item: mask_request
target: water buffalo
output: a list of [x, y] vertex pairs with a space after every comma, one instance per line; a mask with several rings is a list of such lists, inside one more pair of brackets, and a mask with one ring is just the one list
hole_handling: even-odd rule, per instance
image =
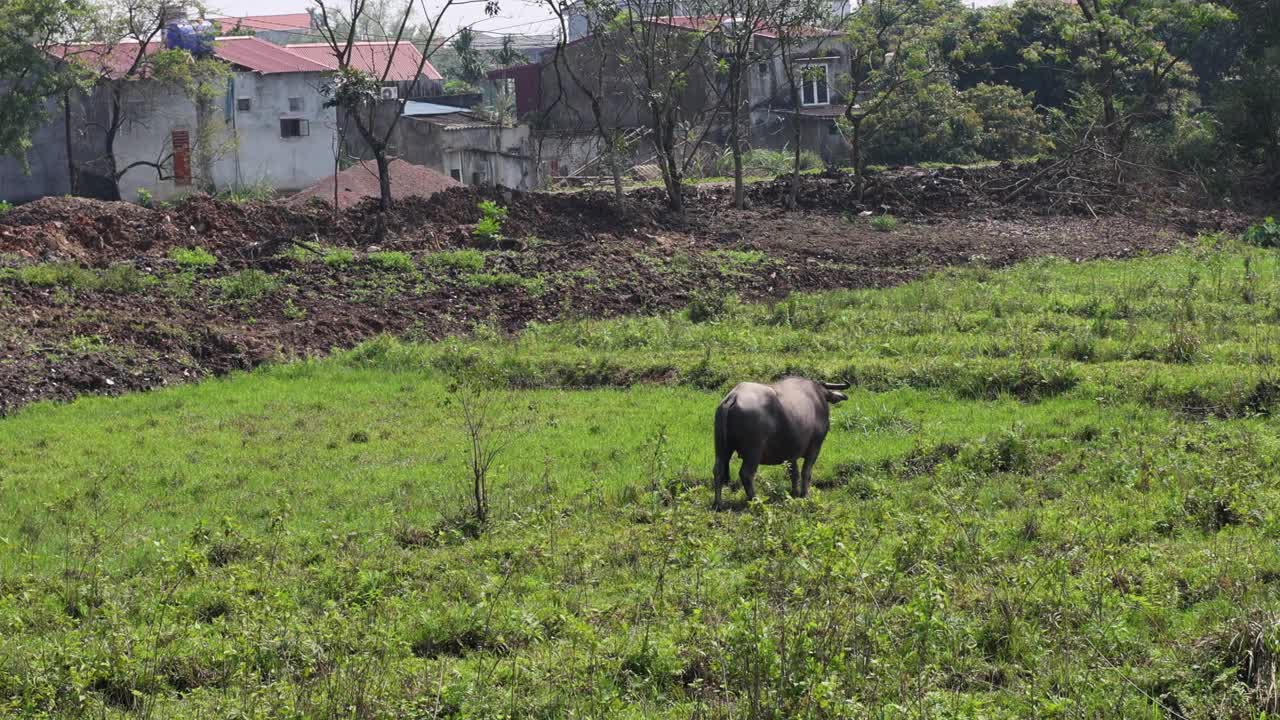
[[[728, 480], [730, 460], [735, 451], [742, 460], [740, 476], [748, 500], [754, 498], [754, 476], [759, 465], [789, 464], [792, 496], [807, 497], [813, 467], [829, 429], [829, 405], [846, 400], [847, 396], [837, 391], [849, 388], [849, 383], [823, 383], [796, 377], [788, 377], [772, 384], [742, 383], [733, 388], [717, 408], [715, 419], [715, 445], [716, 459], [714, 471], [715, 507], [721, 507], [721, 488]], [[799, 458], [804, 458], [803, 480], [797, 466]]]

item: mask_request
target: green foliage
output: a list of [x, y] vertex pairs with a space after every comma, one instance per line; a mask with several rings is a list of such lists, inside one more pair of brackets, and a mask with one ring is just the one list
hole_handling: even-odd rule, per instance
[[691, 296], [685, 312], [690, 322], [695, 323], [703, 323], [712, 321], [724, 316], [730, 307], [731, 303], [729, 294], [719, 290], [698, 291]]
[[[743, 153], [743, 177], [757, 177], [772, 178], [791, 173], [794, 168], [794, 152], [784, 148], [780, 150], [752, 149]], [[823, 161], [815, 151], [806, 150], [801, 153], [800, 170], [811, 170], [823, 167]], [[726, 151], [717, 158], [715, 169], [720, 176], [732, 177], [733, 172], [733, 161], [732, 154]]]
[[1253, 225], [1246, 230], [1242, 237], [1245, 242], [1259, 247], [1280, 248], [1280, 224], [1273, 217], [1267, 216], [1262, 223]]
[[508, 213], [507, 209], [498, 205], [494, 202], [486, 200], [477, 204], [483, 216], [473, 229], [473, 237], [486, 243], [496, 243], [502, 240], [501, 230]]
[[323, 261], [328, 267], [336, 269], [342, 269], [347, 267], [353, 263], [355, 259], [355, 255], [353, 251], [343, 248], [334, 248], [326, 251], [323, 257]]
[[256, 202], [267, 202], [276, 198], [277, 194], [275, 188], [269, 183], [264, 181], [240, 186], [218, 192], [217, 198], [235, 204], [240, 204]]
[[239, 304], [248, 304], [258, 301], [275, 292], [280, 287], [280, 281], [263, 271], [256, 269], [245, 269], [230, 275], [211, 281], [220, 292], [221, 298], [228, 302]]
[[112, 265], [102, 272], [100, 287], [105, 291], [120, 294], [129, 294], [140, 293], [153, 287], [159, 283], [157, 278], [140, 270], [128, 263], [118, 263]]
[[93, 6], [79, 0], [5, 0], [0, 6], [0, 62], [0, 154], [14, 157], [28, 171], [26, 152], [32, 147], [32, 133], [49, 119], [47, 100], [59, 97], [63, 91], [87, 86], [89, 73], [77, 62], [61, 62], [43, 50], [47, 46], [55, 46], [63, 39], [81, 31], [94, 12]]
[[426, 259], [427, 265], [439, 269], [451, 269], [463, 272], [479, 272], [485, 264], [485, 256], [483, 252], [475, 249], [458, 249], [460, 250], [443, 251], [431, 254]]
[[1044, 119], [1034, 111], [1032, 97], [1008, 85], [997, 85], [981, 83], [961, 93], [962, 100], [976, 115], [979, 121], [977, 137], [973, 139], [975, 155], [982, 158], [1002, 160], [1011, 158], [1033, 156], [1049, 149], [1048, 140], [1044, 133]]
[[382, 271], [403, 273], [412, 272], [415, 268], [412, 257], [407, 253], [400, 251], [380, 251], [371, 253], [367, 257], [367, 261], [374, 267]]
[[84, 290], [95, 290], [101, 286], [101, 277], [92, 270], [81, 266], [73, 262], [52, 262], [21, 266], [4, 270], [5, 276], [11, 278], [21, 284], [36, 287], [57, 287]]
[[205, 270], [213, 267], [218, 263], [215, 255], [207, 249], [199, 247], [191, 247], [189, 248], [174, 248], [170, 250], [169, 255], [183, 270]]
[[526, 278], [514, 273], [468, 273], [462, 277], [467, 285], [478, 288], [524, 288], [531, 296], [539, 296], [545, 293], [546, 289], [545, 279], [539, 278]]
[[14, 206], [7, 201], [0, 200], [0, 214], [3, 214], [12, 210]]
[[893, 232], [898, 226], [898, 221], [893, 215], [886, 214], [875, 216], [870, 219], [870, 224], [872, 228], [880, 232]]
[[325, 107], [336, 107], [351, 110], [360, 109], [377, 103], [380, 98], [381, 86], [377, 79], [368, 73], [351, 65], [342, 68], [320, 87], [320, 93], [326, 97]]
[[145, 208], [151, 208], [155, 205], [153, 193], [149, 189], [140, 187], [136, 189], [137, 200], [138, 204]]

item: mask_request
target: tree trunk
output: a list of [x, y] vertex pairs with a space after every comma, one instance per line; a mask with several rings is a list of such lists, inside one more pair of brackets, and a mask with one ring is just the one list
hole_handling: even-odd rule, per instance
[[862, 121], [862, 117], [854, 117], [850, 119], [853, 130], [850, 151], [850, 158], [854, 167], [856, 188], [858, 203], [862, 202], [864, 190], [864, 175], [861, 154], [861, 149], [860, 126]]
[[668, 199], [669, 209], [678, 214], [683, 214], [684, 210], [682, 180], [678, 162], [675, 156], [674, 141], [675, 123], [673, 118], [663, 118], [655, 111], [654, 124], [654, 141]]
[[196, 128], [195, 149], [200, 176], [200, 186], [205, 190], [211, 193], [216, 192], [213, 176], [213, 159], [210, 117], [212, 113], [211, 101], [197, 89], [196, 98]]
[[104, 160], [106, 164], [106, 176], [110, 182], [113, 196], [107, 199], [112, 200], [121, 200], [120, 183], [121, 177], [117, 170], [117, 164], [114, 149], [114, 145], [118, 131], [122, 123], [121, 115], [119, 89], [113, 89], [111, 101], [110, 119], [105, 138], [104, 147]]
[[63, 89], [63, 104], [64, 140], [68, 166], [69, 191], [71, 195], [77, 195], [79, 190], [78, 175], [74, 157], [72, 135], [71, 110], [70, 106], [71, 100], [70, 90]]
[[740, 117], [741, 74], [740, 67], [732, 72], [730, 76], [731, 86], [730, 90], [731, 112], [730, 140], [734, 166], [734, 205], [737, 210], [745, 210], [745, 193], [743, 173], [743, 153], [741, 136]]
[[376, 143], [372, 149], [378, 171], [380, 196], [379, 209], [384, 213], [389, 210], [392, 202], [391, 180], [389, 172], [389, 162], [386, 152], [386, 148]]

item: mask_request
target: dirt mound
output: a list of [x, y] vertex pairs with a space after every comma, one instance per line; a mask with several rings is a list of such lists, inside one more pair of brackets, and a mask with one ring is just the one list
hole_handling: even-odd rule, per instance
[[75, 259], [88, 262], [121, 255], [128, 256], [146, 252], [158, 243], [165, 244], [181, 234], [171, 217], [129, 203], [109, 202], [80, 198], [46, 198], [18, 207], [4, 215], [0, 227], [0, 251], [31, 258], [54, 258]]
[[[907, 216], [968, 213], [976, 211], [1024, 214], [1091, 215], [1133, 213], [1149, 205], [1174, 206], [1179, 204], [1165, 192], [1167, 187], [1157, 191], [1146, 185], [1119, 183], [1104, 179], [1105, 172], [1069, 173], [1059, 161], [1045, 160], [1032, 163], [1002, 163], [979, 167], [896, 168], [868, 175], [860, 197], [855, 177], [841, 173], [802, 176], [798, 199], [800, 208], [884, 212]], [[774, 181], [753, 185], [748, 193], [753, 202], [782, 207], [786, 203], [790, 179], [782, 176]]]
[[[303, 205], [315, 199], [329, 204], [333, 204], [335, 183], [338, 187], [337, 204], [339, 208], [349, 208], [369, 198], [377, 199], [381, 196], [377, 168], [373, 161], [364, 161], [325, 179], [299, 192], [288, 199], [286, 203], [296, 206]], [[463, 186], [457, 180], [428, 168], [396, 158], [389, 163], [393, 198], [421, 197], [425, 198], [447, 189]]]

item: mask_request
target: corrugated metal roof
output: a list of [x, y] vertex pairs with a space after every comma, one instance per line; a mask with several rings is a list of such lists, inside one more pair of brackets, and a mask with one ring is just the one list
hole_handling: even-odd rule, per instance
[[311, 16], [308, 12], [268, 15], [257, 15], [234, 17], [233, 16], [209, 18], [210, 21], [219, 25], [223, 32], [229, 32], [237, 27], [259, 31], [309, 30], [311, 26]]
[[[396, 43], [392, 41], [353, 43], [351, 65], [380, 79], [390, 63], [391, 67], [385, 78], [390, 81], [412, 81], [417, 79], [416, 75], [419, 63], [423, 62], [421, 52], [409, 42]], [[290, 51], [327, 66], [333, 70], [338, 69], [338, 62], [332, 47], [325, 43], [307, 43], [303, 44], [289, 44], [284, 46]], [[428, 61], [422, 64], [422, 76], [432, 80], [443, 80], [442, 76]]]
[[329, 72], [329, 67], [281, 47], [250, 36], [218, 38], [215, 43], [215, 55], [223, 60], [262, 74], [270, 74], [296, 72]]
[[[69, 43], [50, 46], [45, 50], [55, 57], [73, 60], [99, 74], [112, 79], [124, 77], [137, 60], [139, 52], [148, 56], [163, 49], [163, 43], [159, 37], [145, 44], [132, 40], [126, 40], [116, 43]], [[149, 75], [144, 60], [134, 77], [144, 78]]]

